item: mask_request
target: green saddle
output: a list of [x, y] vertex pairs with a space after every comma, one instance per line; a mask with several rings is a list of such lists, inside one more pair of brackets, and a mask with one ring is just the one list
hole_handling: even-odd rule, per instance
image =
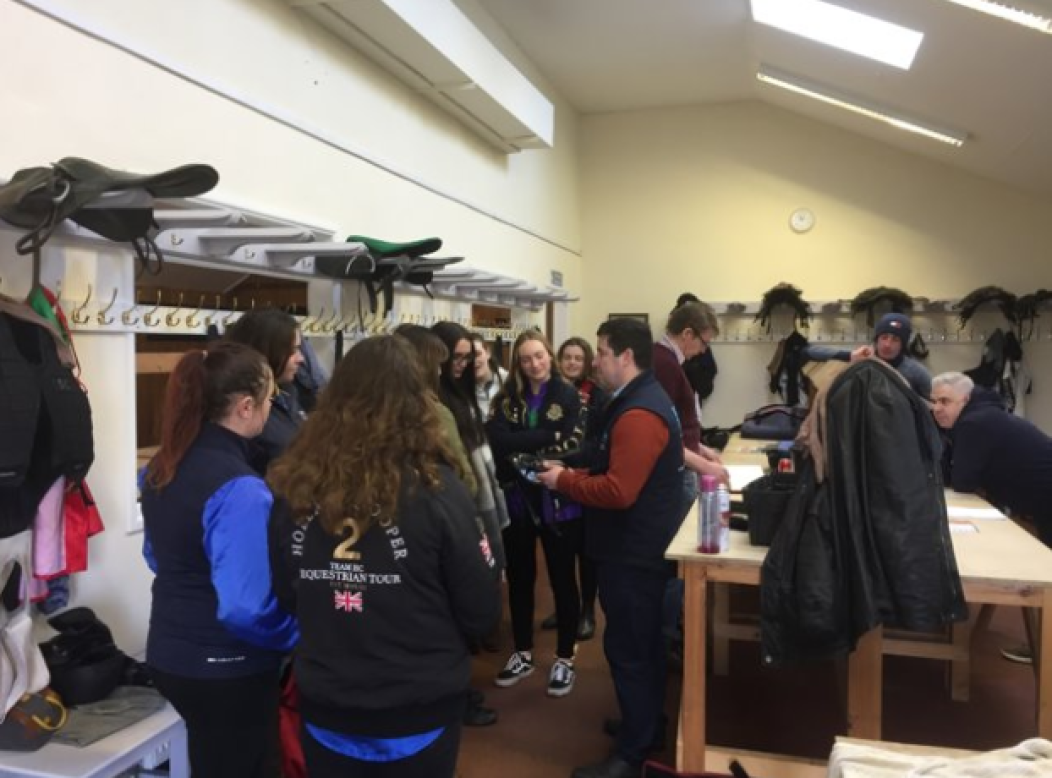
[[442, 239], [435, 237], [406, 242], [396, 242], [386, 241], [366, 236], [352, 235], [347, 238], [347, 242], [358, 242], [364, 244], [372, 255], [376, 258], [386, 258], [400, 256], [415, 258], [429, 254], [440, 249], [442, 245]]

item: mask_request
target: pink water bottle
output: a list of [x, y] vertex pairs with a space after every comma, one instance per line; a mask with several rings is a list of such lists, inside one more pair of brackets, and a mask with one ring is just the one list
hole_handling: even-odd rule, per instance
[[715, 554], [720, 552], [720, 534], [721, 516], [716, 477], [704, 474], [701, 479], [701, 494], [699, 498], [698, 523], [698, 552], [708, 554]]

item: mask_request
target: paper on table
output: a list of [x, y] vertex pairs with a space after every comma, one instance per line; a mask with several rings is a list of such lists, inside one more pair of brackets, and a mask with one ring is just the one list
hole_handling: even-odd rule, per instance
[[726, 465], [730, 476], [730, 491], [735, 492], [739, 492], [749, 483], [763, 476], [763, 468], [758, 465]]
[[1002, 512], [995, 508], [991, 507], [984, 508], [952, 506], [948, 506], [947, 513], [950, 519], [1002, 520], [1007, 518]]

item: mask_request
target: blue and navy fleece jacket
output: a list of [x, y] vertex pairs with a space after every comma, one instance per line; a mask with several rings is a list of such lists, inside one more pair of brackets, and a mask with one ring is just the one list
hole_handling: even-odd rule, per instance
[[276, 670], [282, 657], [298, 642], [297, 621], [279, 606], [272, 592], [267, 527], [274, 498], [250, 463], [250, 441], [225, 428], [207, 423], [180, 463], [173, 481], [159, 491], [143, 484], [144, 556], [155, 577], [147, 649], [147, 663], [165, 673], [203, 679], [238, 677]]

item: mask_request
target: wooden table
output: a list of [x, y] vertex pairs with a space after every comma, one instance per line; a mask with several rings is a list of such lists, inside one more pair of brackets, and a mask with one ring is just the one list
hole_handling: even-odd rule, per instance
[[[732, 755], [757, 775], [822, 776], [826, 771], [820, 762], [706, 746], [705, 735], [706, 662], [708, 586], [709, 582], [760, 586], [760, 569], [768, 549], [750, 546], [745, 532], [731, 532], [731, 550], [719, 555], [702, 555], [696, 551], [696, 515], [691, 514], [665, 554], [681, 563], [681, 574], [685, 582], [685, 628], [684, 665], [677, 764], [681, 771], [724, 770]], [[1028, 607], [1043, 612], [1047, 604], [1052, 605], [1052, 551], [1012, 521], [975, 520], [976, 532], [951, 534], [966, 601], [970, 604], [995, 604]], [[880, 627], [862, 637], [849, 659], [847, 688], [848, 736], [881, 741], [883, 636]], [[1039, 651], [1035, 659], [1038, 681], [1037, 735], [1052, 739], [1052, 651]], [[988, 507], [980, 498], [946, 491], [949, 506]], [[727, 462], [750, 463], [740, 444], [732, 441], [724, 458]], [[1052, 618], [1040, 618], [1039, 645], [1052, 646]]]

